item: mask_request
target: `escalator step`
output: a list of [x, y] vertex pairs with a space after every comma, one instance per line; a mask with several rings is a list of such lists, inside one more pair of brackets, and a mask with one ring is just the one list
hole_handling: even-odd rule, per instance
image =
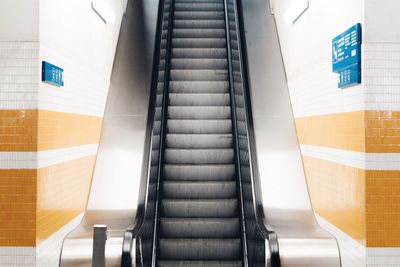
[[170, 85], [169, 87], [170, 93], [224, 93], [228, 92], [229, 87], [228, 89], [229, 83], [226, 81], [170, 81]]
[[160, 258], [164, 260], [235, 260], [239, 260], [241, 257], [240, 249], [241, 245], [240, 239], [235, 239], [160, 239]]
[[166, 139], [166, 146], [169, 148], [203, 149], [212, 148], [218, 149], [219, 148], [231, 148], [233, 144], [232, 134], [171, 134], [167, 134]]
[[168, 163], [173, 164], [191, 164], [195, 165], [214, 164], [234, 164], [234, 154], [233, 149], [175, 149], [167, 148], [165, 150], [164, 161], [167, 165]]
[[242, 267], [242, 262], [240, 261], [159, 261], [158, 264], [159, 267]]
[[197, 134], [228, 134], [232, 133], [232, 125], [231, 120], [168, 120], [167, 127], [168, 133], [172, 133]]
[[170, 180], [209, 180], [207, 181], [216, 180], [230, 180], [234, 179], [235, 168], [234, 164], [202, 165], [184, 165], [164, 164], [164, 173], [165, 179]]
[[218, 219], [210, 218], [161, 218], [160, 225], [160, 235], [164, 238], [235, 238], [239, 237], [240, 233], [239, 222], [238, 218], [216, 218]]
[[168, 118], [171, 119], [186, 120], [184, 119], [193, 120], [197, 119], [202, 120], [210, 120], [227, 119], [231, 119], [231, 111], [229, 106], [206, 106], [208, 107], [202, 106], [172, 106], [168, 108]]
[[225, 16], [223, 11], [199, 11], [195, 12], [191, 11], [175, 11], [174, 15], [174, 19], [177, 20], [197, 19], [200, 20], [217, 20], [221, 19], [224, 20]]
[[161, 203], [162, 216], [167, 217], [177, 217], [181, 218], [190, 217], [194, 217], [221, 218], [236, 217], [238, 214], [238, 203], [236, 198], [234, 199], [213, 199], [209, 200], [199, 199], [195, 200], [191, 199], [163, 199]]
[[[184, 181], [164, 181], [163, 184], [163, 193], [165, 198], [184, 199], [213, 199], [228, 198], [232, 198], [236, 197], [236, 181], [196, 181], [192, 182]], [[212, 230], [212, 228], [209, 229]]]
[[225, 38], [225, 30], [223, 29], [175, 29], [172, 33], [172, 38]]
[[[172, 47], [175, 48], [226, 48], [226, 40], [223, 38], [173, 38], [172, 41]], [[227, 61], [225, 60], [227, 59], [221, 59], [220, 61], [224, 62], [226, 67], [226, 65]], [[212, 65], [206, 65], [206, 66], [211, 68], [215, 66]]]
[[[172, 51], [172, 58], [199, 58], [203, 59], [206, 58], [216, 59], [217, 58], [222, 59], [226, 58], [226, 49], [224, 48], [173, 48]], [[225, 76], [226, 80], [227, 76]]]
[[[221, 70], [219, 69], [226, 70], [227, 68], [227, 64], [226, 59], [222, 58], [223, 59], [213, 58], [173, 58], [171, 61], [171, 68], [175, 70], [179, 69], [182, 70], [189, 70], [196, 69], [194, 70], [208, 69]], [[199, 47], [203, 48], [206, 46], [205, 44], [193, 42], [194, 43], [187, 47]], [[187, 40], [191, 41], [194, 39], [179, 39], [182, 40]], [[179, 42], [176, 46], [177, 47], [181, 46]], [[214, 40], [218, 40], [220, 39], [216, 39]]]
[[210, 3], [204, 2], [196, 3], [198, 2], [185, 3], [181, 3], [177, 2], [176, 4], [175, 2], [175, 11], [224, 11], [224, 7], [223, 3]]
[[204, 29], [225, 29], [225, 21], [223, 20], [194, 20], [188, 19], [184, 20], [180, 19], [181, 20], [174, 20], [174, 29], [184, 28], [197, 29], [195, 28]]
[[169, 93], [169, 104], [172, 106], [203, 106], [205, 110], [210, 106], [221, 107], [229, 107], [230, 101], [230, 97], [228, 93], [222, 94], [185, 94], [181, 93], [177, 94], [173, 93]]

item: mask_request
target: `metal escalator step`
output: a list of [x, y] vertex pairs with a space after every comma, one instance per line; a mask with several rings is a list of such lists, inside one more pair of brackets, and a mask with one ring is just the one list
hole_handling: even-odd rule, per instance
[[159, 261], [158, 263], [158, 267], [242, 267], [242, 261], [237, 260], [239, 261]]
[[208, 3], [202, 2], [198, 3], [194, 2], [190, 3], [181, 3], [177, 2], [179, 3], [175, 3], [174, 10], [177, 11], [224, 11], [224, 7], [223, 3]]
[[176, 20], [180, 20], [180, 19], [184, 20], [188, 19], [211, 20], [216, 20], [220, 19], [224, 20], [225, 16], [223, 11], [199, 11], [195, 12], [191, 11], [175, 11], [174, 15], [174, 19]]
[[215, 148], [213, 149], [222, 148], [232, 148], [233, 144], [232, 134], [167, 134], [166, 139], [166, 148], [179, 148], [196, 149]]
[[226, 81], [174, 81], [170, 81], [170, 85], [169, 87], [170, 93], [227, 93], [229, 89], [229, 83]]
[[169, 93], [169, 104], [172, 106], [188, 107], [197, 106], [202, 106], [205, 110], [209, 107], [229, 107], [230, 103], [230, 97], [228, 93], [224, 94], [185, 94], [181, 93], [177, 94], [173, 93]]
[[[178, 69], [187, 70], [209, 69], [221, 69], [226, 70], [227, 68], [227, 63], [226, 59], [210, 59], [204, 58], [206, 59], [200, 58], [175, 58], [171, 60], [171, 69], [178, 70]], [[205, 47], [201, 42], [197, 43], [195, 42], [192, 46], [194, 48], [195, 44], [200, 46]], [[183, 40], [194, 40], [192, 39], [180, 39]], [[220, 39], [216, 39], [214, 40], [218, 40]]]
[[172, 38], [225, 38], [225, 30], [223, 29], [175, 29], [172, 33]]
[[202, 29], [225, 29], [225, 21], [223, 20], [190, 20], [192, 19], [183, 20], [179, 19], [181, 20], [174, 20], [174, 29], [182, 28], [197, 29], [195, 28]]
[[173, 38], [172, 41], [172, 48], [226, 48], [226, 44], [225, 39], [221, 38]]
[[169, 119], [167, 123], [167, 133], [188, 134], [223, 134], [232, 133], [232, 125], [231, 120], [173, 120]]
[[231, 111], [229, 106], [210, 106], [204, 107], [206, 106], [172, 106], [168, 108], [168, 119], [178, 119], [182, 120], [187, 119], [195, 120], [198, 119], [202, 120], [206, 120], [231, 119]]
[[223, 3], [223, 0], [176, 0], [173, 2], [178, 3]]
[[196, 164], [200, 165], [209, 164], [233, 164], [234, 160], [234, 156], [233, 149], [174, 149], [169, 148], [165, 149], [164, 160], [165, 163], [176, 164], [191, 164], [196, 165]]
[[163, 199], [161, 203], [161, 213], [163, 217], [179, 217], [181, 218], [190, 217], [227, 218], [232, 217], [238, 217], [238, 202], [236, 198], [233, 199], [195, 199], [197, 200], [189, 199]]
[[[166, 198], [172, 198], [177, 199], [181, 198], [190, 199], [209, 199], [228, 198], [232, 198], [236, 197], [236, 181], [190, 181], [192, 182], [184, 181], [163, 181], [163, 196]], [[210, 226], [209, 231], [213, 229], [211, 224]]]
[[189, 70], [183, 69], [175, 70], [177, 69], [172, 69], [170, 73], [170, 79], [173, 81], [227, 81], [228, 77], [228, 73], [227, 70], [215, 69]]
[[236, 238], [237, 239], [160, 239], [160, 259], [172, 260], [176, 259], [183, 260], [239, 260], [241, 256], [240, 245], [241, 247], [240, 239]]
[[223, 180], [233, 180], [234, 178], [235, 168], [234, 164], [230, 164], [196, 165], [190, 165], [164, 164], [164, 173], [165, 179], [170, 180], [206, 180], [210, 181]]
[[210, 58], [214, 59], [216, 58], [225, 59], [226, 57], [226, 49], [224, 48], [173, 48], [172, 51], [172, 58]]
[[160, 225], [160, 236], [167, 238], [232, 238], [236, 238], [240, 236], [239, 218], [205, 218], [161, 218]]

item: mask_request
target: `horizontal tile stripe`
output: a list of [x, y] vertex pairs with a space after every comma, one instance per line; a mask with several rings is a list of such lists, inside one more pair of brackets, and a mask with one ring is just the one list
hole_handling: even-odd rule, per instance
[[100, 136], [102, 121], [102, 117], [97, 117], [75, 114], [55, 112], [39, 110], [39, 114], [38, 123], [39, 127], [38, 132], [38, 151], [63, 148], [91, 144], [98, 144]]
[[0, 246], [34, 246], [49, 237], [82, 212], [83, 212], [86, 206], [96, 156], [92, 155], [77, 159], [37, 169], [28, 170], [24, 169], [14, 170], [0, 170]]
[[353, 112], [296, 118], [296, 125], [299, 142], [304, 145], [308, 145], [359, 152], [374, 153], [400, 153], [400, 112], [390, 111], [360, 111]]
[[400, 247], [400, 232], [397, 227], [400, 223], [400, 170], [365, 170], [303, 155], [304, 166], [311, 198], [314, 210], [328, 221], [356, 240], [368, 247]]
[[80, 158], [92, 155], [96, 155], [98, 147], [98, 144], [93, 144], [89, 145], [85, 145], [60, 149], [48, 150], [36, 152], [0, 152], [0, 169], [34, 169], [47, 167], [53, 165], [58, 164]]
[[296, 121], [296, 125], [299, 141], [301, 144], [325, 147], [362, 152], [365, 152], [365, 124], [364, 122], [365, 112], [351, 112], [349, 113], [332, 114], [317, 116], [297, 118]]
[[345, 150], [323, 147], [314, 146], [306, 145], [300, 145], [301, 149], [302, 155], [336, 163], [364, 170], [400, 170], [400, 153], [367, 153]]
[[36, 226], [36, 204], [37, 186], [36, 184], [37, 170], [0, 170], [0, 246], [35, 246]]
[[39, 169], [37, 179], [37, 209], [36, 240], [37, 244], [48, 238], [77, 216], [84, 211], [86, 207], [96, 156], [89, 156], [83, 158]]
[[99, 141], [102, 122], [102, 118], [98, 117], [68, 113], [57, 112], [42, 110], [0, 110], [0, 151], [5, 152], [33, 152], [92, 144], [97, 144]]
[[304, 156], [303, 159], [308, 186], [314, 210], [328, 221], [362, 244], [366, 244], [365, 197], [365, 171], [351, 167], [338, 164], [314, 158]]

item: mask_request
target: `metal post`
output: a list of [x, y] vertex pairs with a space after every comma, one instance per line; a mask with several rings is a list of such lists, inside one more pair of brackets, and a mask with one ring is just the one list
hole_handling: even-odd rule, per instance
[[93, 243], [93, 250], [92, 267], [105, 267], [105, 249], [107, 237], [107, 225], [94, 225], [93, 230], [94, 228]]

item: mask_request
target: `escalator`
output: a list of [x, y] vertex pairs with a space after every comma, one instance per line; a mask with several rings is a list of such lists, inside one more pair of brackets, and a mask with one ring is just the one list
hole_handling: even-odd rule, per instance
[[172, 33], [172, 44], [168, 106], [167, 105], [166, 139], [163, 165], [164, 171], [162, 179], [160, 199], [161, 203], [158, 248], [158, 266], [242, 266], [242, 249], [239, 216], [240, 212], [238, 192], [235, 180], [235, 172], [231, 114], [228, 77], [223, 0], [174, 0], [174, 15]]
[[88, 202], [83, 220], [64, 239], [59, 262], [59, 267], [92, 266], [123, 267], [190, 266], [340, 267], [340, 256], [336, 240], [318, 225], [309, 198], [274, 17], [269, 11], [269, 0], [130, 0], [123, 19], [103, 123], [102, 132]]
[[[154, 113], [149, 109], [149, 128], [152, 133], [149, 144], [152, 150], [147, 171], [148, 176], [146, 196], [148, 200], [142, 211], [144, 219], [125, 233], [122, 266], [213, 266], [265, 266], [265, 241], [274, 236], [272, 231], [259, 228], [256, 218], [254, 192], [250, 174], [243, 84], [237, 23], [236, 2], [227, 0], [167, 0], [160, 2], [158, 46], [155, 51], [153, 81], [153, 98]], [[276, 240], [272, 240], [272, 261], [278, 264]]]

